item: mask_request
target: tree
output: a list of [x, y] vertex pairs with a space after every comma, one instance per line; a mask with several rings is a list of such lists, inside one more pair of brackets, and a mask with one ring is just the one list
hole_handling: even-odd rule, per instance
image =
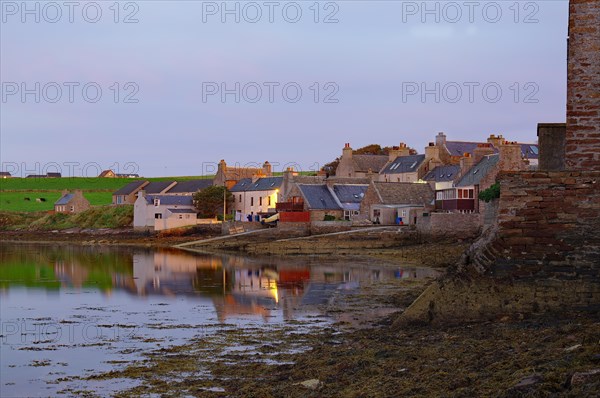
[[227, 210], [229, 211], [232, 206], [233, 200], [233, 195], [225, 187], [219, 186], [211, 186], [196, 192], [193, 196], [193, 202], [201, 217], [206, 218], [212, 218], [223, 213], [224, 190], [226, 192], [227, 204]]

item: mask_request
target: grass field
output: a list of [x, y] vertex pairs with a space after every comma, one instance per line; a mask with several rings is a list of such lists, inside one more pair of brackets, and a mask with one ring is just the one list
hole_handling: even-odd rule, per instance
[[[112, 201], [112, 193], [131, 182], [139, 179], [117, 178], [16, 178], [0, 179], [0, 211], [32, 212], [53, 210], [54, 204], [60, 197], [63, 190], [70, 190], [81, 189], [92, 206], [109, 205]], [[183, 177], [164, 177], [148, 178], [139, 180], [160, 181], [174, 180], [181, 181], [202, 178], [200, 177], [185, 176]]]
[[86, 211], [76, 214], [64, 214], [60, 213], [52, 214], [41, 212], [9, 212], [0, 211], [0, 230], [50, 230], [71, 228], [75, 227], [84, 228], [118, 228], [131, 226], [133, 218], [133, 205], [126, 205], [124, 206], [103, 206], [93, 207]]

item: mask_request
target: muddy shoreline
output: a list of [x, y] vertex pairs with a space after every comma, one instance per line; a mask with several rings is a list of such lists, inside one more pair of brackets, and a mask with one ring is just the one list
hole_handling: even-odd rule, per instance
[[[228, 330], [216, 340], [196, 338], [187, 344], [145, 354], [145, 360], [132, 363], [120, 370], [91, 376], [89, 380], [134, 379], [140, 384], [115, 395], [120, 397], [156, 395], [165, 396], [232, 397], [437, 397], [442, 396], [471, 397], [475, 396], [530, 397], [564, 396], [569, 397], [596, 396], [600, 395], [600, 315], [585, 313], [516, 315], [502, 317], [485, 322], [435, 326], [420, 324], [398, 327], [392, 326], [402, 313], [433, 280], [397, 281], [361, 287], [358, 292], [340, 297], [322, 310], [333, 321], [330, 326], [316, 330], [303, 328], [301, 323], [292, 322], [280, 330], [258, 331]], [[233, 351], [227, 350], [231, 346], [247, 348]], [[291, 346], [302, 348], [295, 351], [285, 349]]]
[[[485, 322], [448, 325], [411, 324], [398, 327], [394, 325], [403, 312], [425, 289], [432, 280], [388, 282], [361, 287], [356, 293], [340, 296], [321, 310], [332, 322], [325, 328], [310, 328], [310, 321], [293, 321], [277, 329], [259, 329], [249, 332], [242, 329], [226, 329], [215, 339], [195, 338], [183, 345], [147, 352], [142, 360], [130, 362], [114, 371], [90, 376], [89, 380], [119, 381], [132, 379], [132, 387], [115, 394], [120, 397], [156, 395], [165, 396], [236, 397], [342, 397], [456, 396], [541, 397], [556, 396], [567, 397], [600, 396], [600, 313], [580, 313], [538, 314], [503, 316]], [[140, 245], [161, 247], [192, 240], [198, 237], [147, 237], [127, 234], [74, 234], [66, 235], [54, 233], [16, 235], [0, 233], [3, 243], [8, 236], [17, 236], [16, 242], [24, 243], [35, 237], [47, 243]], [[442, 268], [450, 259], [431, 254], [457, 245], [446, 243], [410, 247], [411, 253], [425, 252], [416, 262]], [[402, 264], [406, 261], [400, 250], [391, 248], [364, 255]], [[67, 389], [61, 392], [68, 395], [97, 396], [92, 391]], [[452, 255], [455, 262], [464, 248], [456, 247]], [[232, 352], [228, 347], [247, 347]]]

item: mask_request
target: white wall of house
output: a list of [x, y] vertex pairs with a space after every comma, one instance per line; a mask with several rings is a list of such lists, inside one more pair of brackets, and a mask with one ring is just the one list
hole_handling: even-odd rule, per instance
[[278, 199], [279, 193], [279, 189], [263, 191], [249, 191], [232, 193], [234, 197], [234, 203], [233, 203], [235, 211], [241, 213], [241, 221], [247, 221], [247, 216], [250, 214], [256, 215], [258, 213], [265, 213], [269, 211], [269, 209], [274, 209]]
[[[174, 219], [178, 219], [178, 214], [173, 214], [167, 210], [168, 208], [189, 209], [194, 209], [194, 206], [180, 205], [165, 205], [160, 203], [160, 201], [148, 205], [146, 197], [139, 195], [134, 205], [134, 218], [133, 223], [134, 229], [148, 229], [153, 230], [155, 227], [156, 220], [162, 220], [170, 218]], [[196, 224], [195, 219], [194, 221], [191, 225]]]

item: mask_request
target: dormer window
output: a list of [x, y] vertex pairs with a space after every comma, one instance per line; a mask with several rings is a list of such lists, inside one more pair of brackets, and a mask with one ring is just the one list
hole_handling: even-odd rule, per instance
[[154, 201], [154, 206], [159, 206], [160, 204], [160, 200], [159, 198], [155, 198]]

